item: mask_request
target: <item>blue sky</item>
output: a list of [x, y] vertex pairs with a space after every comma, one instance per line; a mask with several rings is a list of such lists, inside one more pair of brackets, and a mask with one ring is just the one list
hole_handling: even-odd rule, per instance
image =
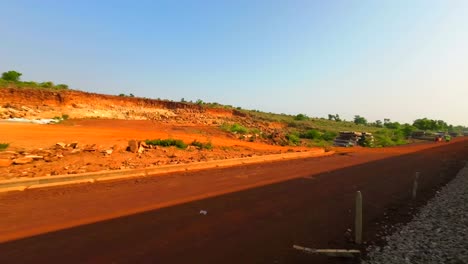
[[323, 117], [331, 113], [350, 119], [355, 115], [361, 115], [372, 121], [387, 118], [403, 122], [410, 122], [419, 117], [442, 119], [453, 124], [468, 125], [468, 1], [424, 0], [378, 1], [352, 0], [320, 1], [307, 0], [269, 1], [240, 0], [232, 1], [66, 1], [4, 1], [0, 1], [0, 71], [15, 70], [23, 72], [23, 80], [50, 81], [69, 84], [74, 89], [111, 94], [132, 93], [138, 96], [176, 100], [202, 100], [267, 111]]

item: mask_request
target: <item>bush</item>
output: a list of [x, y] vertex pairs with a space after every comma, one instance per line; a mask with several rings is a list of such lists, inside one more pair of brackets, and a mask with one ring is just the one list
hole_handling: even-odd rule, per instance
[[234, 133], [245, 134], [249, 132], [249, 129], [241, 125], [236, 123], [232, 125], [230, 125], [226, 123], [225, 123], [220, 126], [220, 127], [222, 130], [227, 131]]
[[53, 88], [54, 86], [53, 82], [49, 81], [47, 82], [43, 82], [39, 84], [40, 87], [47, 88]]
[[20, 76], [23, 74], [15, 71], [9, 71], [7, 72], [2, 73], [2, 79], [8, 81], [18, 82], [20, 80]]
[[322, 134], [322, 139], [326, 141], [332, 141], [336, 138], [338, 134], [335, 132], [327, 131]]
[[294, 134], [288, 134], [286, 137], [291, 145], [298, 145], [300, 144], [300, 140], [299, 136], [298, 136]]
[[249, 132], [249, 130], [245, 127], [237, 123], [232, 125], [230, 130], [234, 133], [245, 134]]
[[321, 133], [319, 131], [311, 129], [300, 135], [301, 138], [314, 139], [320, 139], [321, 137]]
[[189, 145], [194, 146], [200, 149], [205, 149], [209, 150], [213, 149], [213, 146], [211, 142], [204, 143], [200, 142], [199, 142], [196, 140], [195, 140]]
[[54, 87], [56, 89], [62, 90], [63, 89], [64, 90], [69, 88], [68, 85], [64, 84], [59, 84]]
[[165, 140], [159, 139], [157, 139], [153, 140], [145, 140], [146, 145], [150, 145], [166, 147], [174, 146], [181, 149], [185, 149], [187, 146], [182, 140], [170, 139], [163, 139]]
[[9, 147], [9, 143], [0, 143], [0, 151], [3, 150], [7, 149]]
[[299, 114], [295, 116], [294, 119], [294, 120], [301, 121], [308, 120], [309, 118], [307, 115], [303, 114]]
[[395, 130], [383, 129], [374, 133], [374, 145], [378, 147], [386, 147], [400, 145], [408, 143], [406, 142], [404, 132], [400, 130]]

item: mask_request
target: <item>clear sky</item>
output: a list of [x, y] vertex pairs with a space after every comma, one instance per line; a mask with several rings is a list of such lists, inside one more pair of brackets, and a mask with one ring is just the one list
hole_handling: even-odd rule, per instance
[[387, 118], [402, 122], [410, 122], [419, 117], [442, 119], [452, 124], [468, 125], [468, 0], [384, 0], [380, 1], [350, 0], [296, 0], [246, 0], [224, 1], [215, 0], [137, 1], [0, 0], [0, 71], [15, 70], [23, 72], [23, 80], [50, 81], [69, 84], [71, 88], [109, 94], [130, 93], [144, 97], [194, 100], [199, 99], [266, 111], [323, 117], [337, 113], [349, 120], [355, 115], [362, 115], [370, 121]]

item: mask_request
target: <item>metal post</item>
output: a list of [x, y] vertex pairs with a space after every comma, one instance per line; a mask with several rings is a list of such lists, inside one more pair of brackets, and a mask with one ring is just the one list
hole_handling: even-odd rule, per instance
[[413, 185], [412, 194], [412, 198], [415, 199], [417, 195], [418, 184], [420, 172], [416, 172], [415, 175]]
[[357, 244], [361, 244], [362, 242], [362, 196], [360, 191], [357, 191], [356, 195], [355, 206], [355, 243]]

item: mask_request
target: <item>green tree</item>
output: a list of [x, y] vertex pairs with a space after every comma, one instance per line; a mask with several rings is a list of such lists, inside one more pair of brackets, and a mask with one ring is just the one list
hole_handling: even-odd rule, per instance
[[16, 82], [20, 81], [20, 76], [23, 74], [15, 71], [9, 71], [7, 72], [2, 73], [2, 78], [3, 80]]
[[387, 128], [392, 129], [399, 129], [401, 126], [402, 125], [398, 122], [387, 122], [383, 125]]
[[50, 88], [54, 87], [54, 83], [50, 81], [46, 82], [43, 82], [39, 84], [40, 86], [46, 88]]
[[367, 124], [367, 120], [365, 118], [358, 115], [355, 115], [354, 119], [354, 123], [357, 124], [365, 125]]
[[295, 120], [300, 121], [307, 120], [309, 119], [307, 115], [301, 113], [297, 115], [294, 117]]
[[421, 118], [423, 119], [418, 119], [413, 122], [413, 126], [421, 130], [433, 130], [431, 131], [440, 130], [447, 130], [449, 126], [448, 125], [445, 121], [441, 120], [434, 120], [426, 118]]

